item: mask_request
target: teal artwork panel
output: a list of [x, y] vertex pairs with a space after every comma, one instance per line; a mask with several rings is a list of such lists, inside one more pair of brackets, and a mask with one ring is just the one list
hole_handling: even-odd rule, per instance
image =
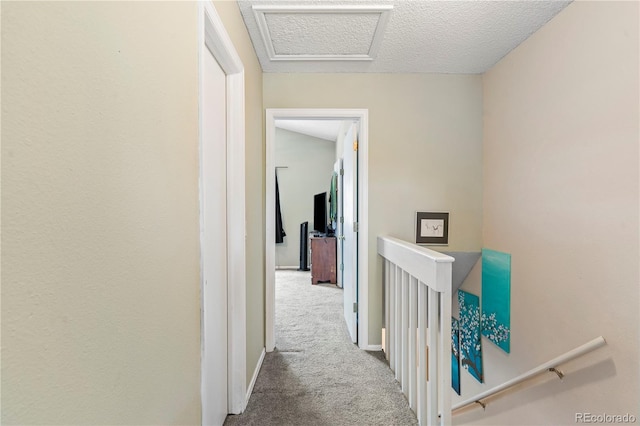
[[451, 361], [452, 373], [452, 387], [456, 392], [459, 396], [461, 394], [460, 379], [460, 361], [459, 338], [459, 321], [455, 318], [452, 317], [452, 357]]
[[480, 301], [478, 296], [458, 289], [459, 319], [459, 334], [460, 358], [462, 366], [475, 378], [482, 383], [483, 379], [482, 351], [480, 333]]
[[482, 333], [486, 338], [506, 352], [510, 353], [510, 300], [511, 278], [511, 258], [510, 254], [482, 248]]

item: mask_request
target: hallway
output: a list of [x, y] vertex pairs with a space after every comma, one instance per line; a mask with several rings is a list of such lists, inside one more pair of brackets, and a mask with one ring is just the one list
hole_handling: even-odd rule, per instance
[[349, 341], [343, 316], [342, 299], [342, 290], [331, 284], [311, 285], [310, 272], [288, 271], [276, 271], [276, 349], [266, 355], [246, 411], [240, 415], [227, 417], [226, 425], [414, 425], [417, 421], [385, 360], [382, 352], [364, 352]]

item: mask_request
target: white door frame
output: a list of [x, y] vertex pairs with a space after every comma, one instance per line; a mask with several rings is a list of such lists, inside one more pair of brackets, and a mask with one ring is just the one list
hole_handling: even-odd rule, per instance
[[267, 353], [273, 351], [275, 347], [275, 121], [282, 119], [320, 119], [343, 120], [357, 120], [360, 124], [358, 158], [359, 163], [358, 174], [358, 200], [359, 222], [358, 249], [358, 344], [361, 349], [369, 350], [368, 337], [368, 160], [368, 109], [317, 109], [297, 108], [295, 109], [266, 109], [266, 166], [265, 170], [266, 194], [266, 215], [265, 256], [266, 279], [265, 300], [266, 329], [265, 333]]
[[[198, 11], [199, 32], [198, 36], [199, 68], [199, 128], [200, 162], [199, 182], [202, 206], [202, 129], [204, 117], [202, 116], [203, 100], [203, 55], [211, 53], [226, 75], [227, 147], [227, 262], [228, 275], [227, 282], [228, 341], [226, 341], [228, 353], [228, 413], [238, 414], [244, 411], [247, 403], [246, 388], [246, 260], [245, 243], [245, 137], [244, 96], [244, 70], [243, 65], [213, 5], [209, 2], [199, 2]], [[201, 295], [204, 286], [201, 261]], [[201, 210], [200, 217], [200, 228], [202, 233], [203, 221]], [[202, 312], [201, 314], [201, 340], [203, 336]], [[202, 374], [203, 369], [201, 365], [201, 386], [204, 385]], [[203, 304], [201, 308], [203, 313], [208, 307]], [[202, 408], [209, 402], [202, 400]], [[204, 350], [203, 341], [200, 350]]]

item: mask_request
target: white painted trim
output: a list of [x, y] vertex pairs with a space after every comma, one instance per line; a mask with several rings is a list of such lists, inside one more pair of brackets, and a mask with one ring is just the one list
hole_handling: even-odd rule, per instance
[[266, 193], [265, 197], [266, 207], [265, 264], [265, 346], [267, 352], [272, 352], [275, 347], [275, 128], [275, 117], [271, 109], [266, 109], [266, 146], [265, 187]]
[[359, 261], [358, 270], [358, 306], [359, 312], [358, 321], [358, 343], [361, 348], [365, 348], [369, 346], [368, 326], [369, 322], [369, 299], [368, 295], [369, 279], [368, 273], [369, 269], [368, 254], [369, 256], [369, 234], [368, 217], [369, 195], [369, 161], [368, 110], [363, 110], [365, 111], [360, 118], [359, 135], [359, 147], [358, 156], [359, 160], [358, 171], [359, 186], [358, 187], [359, 230], [358, 241]]
[[[227, 302], [228, 320], [228, 413], [237, 414], [243, 412], [246, 406], [246, 250], [245, 246], [246, 234], [245, 211], [245, 130], [244, 92], [244, 70], [243, 65], [213, 5], [208, 2], [199, 2], [199, 9], [199, 47], [205, 45], [220, 65], [226, 75], [227, 102], [227, 238], [228, 298]], [[203, 119], [201, 113], [203, 96], [199, 96], [200, 108], [199, 117], [201, 129]], [[202, 82], [202, 59], [200, 58], [199, 78]], [[200, 56], [204, 54], [204, 49], [199, 49]], [[203, 408], [207, 401], [202, 401]]]
[[[373, 61], [375, 57], [370, 54], [350, 54], [338, 55], [334, 54], [330, 55], [310, 54], [275, 54], [268, 59], [275, 62], [288, 61], [325, 61], [329, 62], [348, 61]], [[377, 45], [380, 45], [378, 41]], [[375, 52], [376, 56], [377, 52]]]
[[369, 189], [368, 170], [368, 109], [306, 109], [266, 109], [266, 164], [265, 173], [266, 195], [265, 258], [266, 278], [265, 301], [266, 328], [265, 332], [267, 353], [273, 351], [275, 347], [275, 165], [275, 119], [331, 119], [346, 120], [351, 119], [359, 121], [359, 148], [358, 152], [359, 164], [358, 171], [359, 189], [358, 193], [359, 223], [358, 250], [358, 280], [359, 284], [358, 305], [359, 310], [358, 325], [358, 344], [361, 349], [367, 349], [369, 345], [368, 329], [369, 319], [368, 293], [369, 289], [368, 264], [369, 243], [368, 210]]
[[389, 12], [393, 9], [393, 5], [343, 5], [338, 4], [334, 5], [280, 5], [274, 4], [272, 5], [256, 5], [252, 6], [253, 9], [265, 13], [319, 13], [332, 13], [336, 14], [351, 13], [380, 13]]
[[204, 353], [205, 342], [204, 335], [204, 281], [204, 263], [202, 254], [204, 221], [202, 213], [203, 199], [203, 188], [202, 184], [203, 180], [203, 142], [202, 138], [203, 128], [203, 116], [204, 98], [203, 93], [205, 30], [205, 25], [204, 8], [199, 6], [198, 11], [198, 145], [198, 163], [199, 221], [199, 253], [200, 257], [199, 261], [200, 279], [200, 326], [201, 354], [200, 377], [201, 419], [205, 417], [204, 389], [205, 379], [204, 374], [205, 370]]
[[229, 105], [227, 121], [228, 139], [231, 144], [228, 148], [227, 156], [228, 164], [232, 171], [228, 174], [227, 185], [227, 218], [229, 287], [228, 292], [229, 303], [228, 307], [229, 323], [228, 339], [229, 349], [229, 407], [230, 413], [237, 414], [243, 412], [246, 406], [246, 401], [241, 397], [246, 391], [246, 228], [245, 197], [245, 149], [244, 72], [227, 76], [227, 101]]
[[[383, 40], [384, 33], [390, 17], [390, 13], [393, 8], [392, 5], [306, 5], [253, 5], [252, 9], [263, 42], [270, 61], [374, 61]], [[266, 14], [270, 13], [285, 14], [359, 14], [367, 13], [380, 15], [367, 53], [337, 55], [333, 54], [280, 54], [276, 53], [266, 19]]]
[[242, 73], [244, 68], [240, 58], [213, 5], [209, 2], [199, 2], [200, 6], [204, 8], [204, 12], [207, 19], [207, 24], [204, 29], [205, 43], [220, 65], [227, 75]]
[[256, 382], [264, 360], [266, 353], [265, 347], [263, 348], [255, 369], [251, 380], [246, 393], [246, 398], [245, 407], [248, 403], [251, 395]]
[[[387, 237], [379, 236], [377, 240], [377, 250], [380, 255], [410, 274], [431, 288], [439, 292], [451, 291], [451, 282], [440, 278], [443, 270], [451, 269], [451, 265], [455, 260], [453, 257], [415, 244], [392, 237]], [[448, 263], [450, 266], [443, 266]]]
[[382, 345], [369, 345], [365, 348], [363, 348], [364, 350], [369, 351], [382, 351]]

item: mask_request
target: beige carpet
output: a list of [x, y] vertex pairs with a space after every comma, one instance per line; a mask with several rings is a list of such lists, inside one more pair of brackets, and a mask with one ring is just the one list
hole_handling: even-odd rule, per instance
[[276, 350], [266, 356], [247, 408], [243, 414], [228, 417], [224, 425], [416, 425], [417, 421], [385, 360], [382, 352], [369, 352], [361, 350], [350, 342], [343, 317], [342, 290], [330, 284], [311, 285], [310, 272], [278, 271], [276, 275]]

